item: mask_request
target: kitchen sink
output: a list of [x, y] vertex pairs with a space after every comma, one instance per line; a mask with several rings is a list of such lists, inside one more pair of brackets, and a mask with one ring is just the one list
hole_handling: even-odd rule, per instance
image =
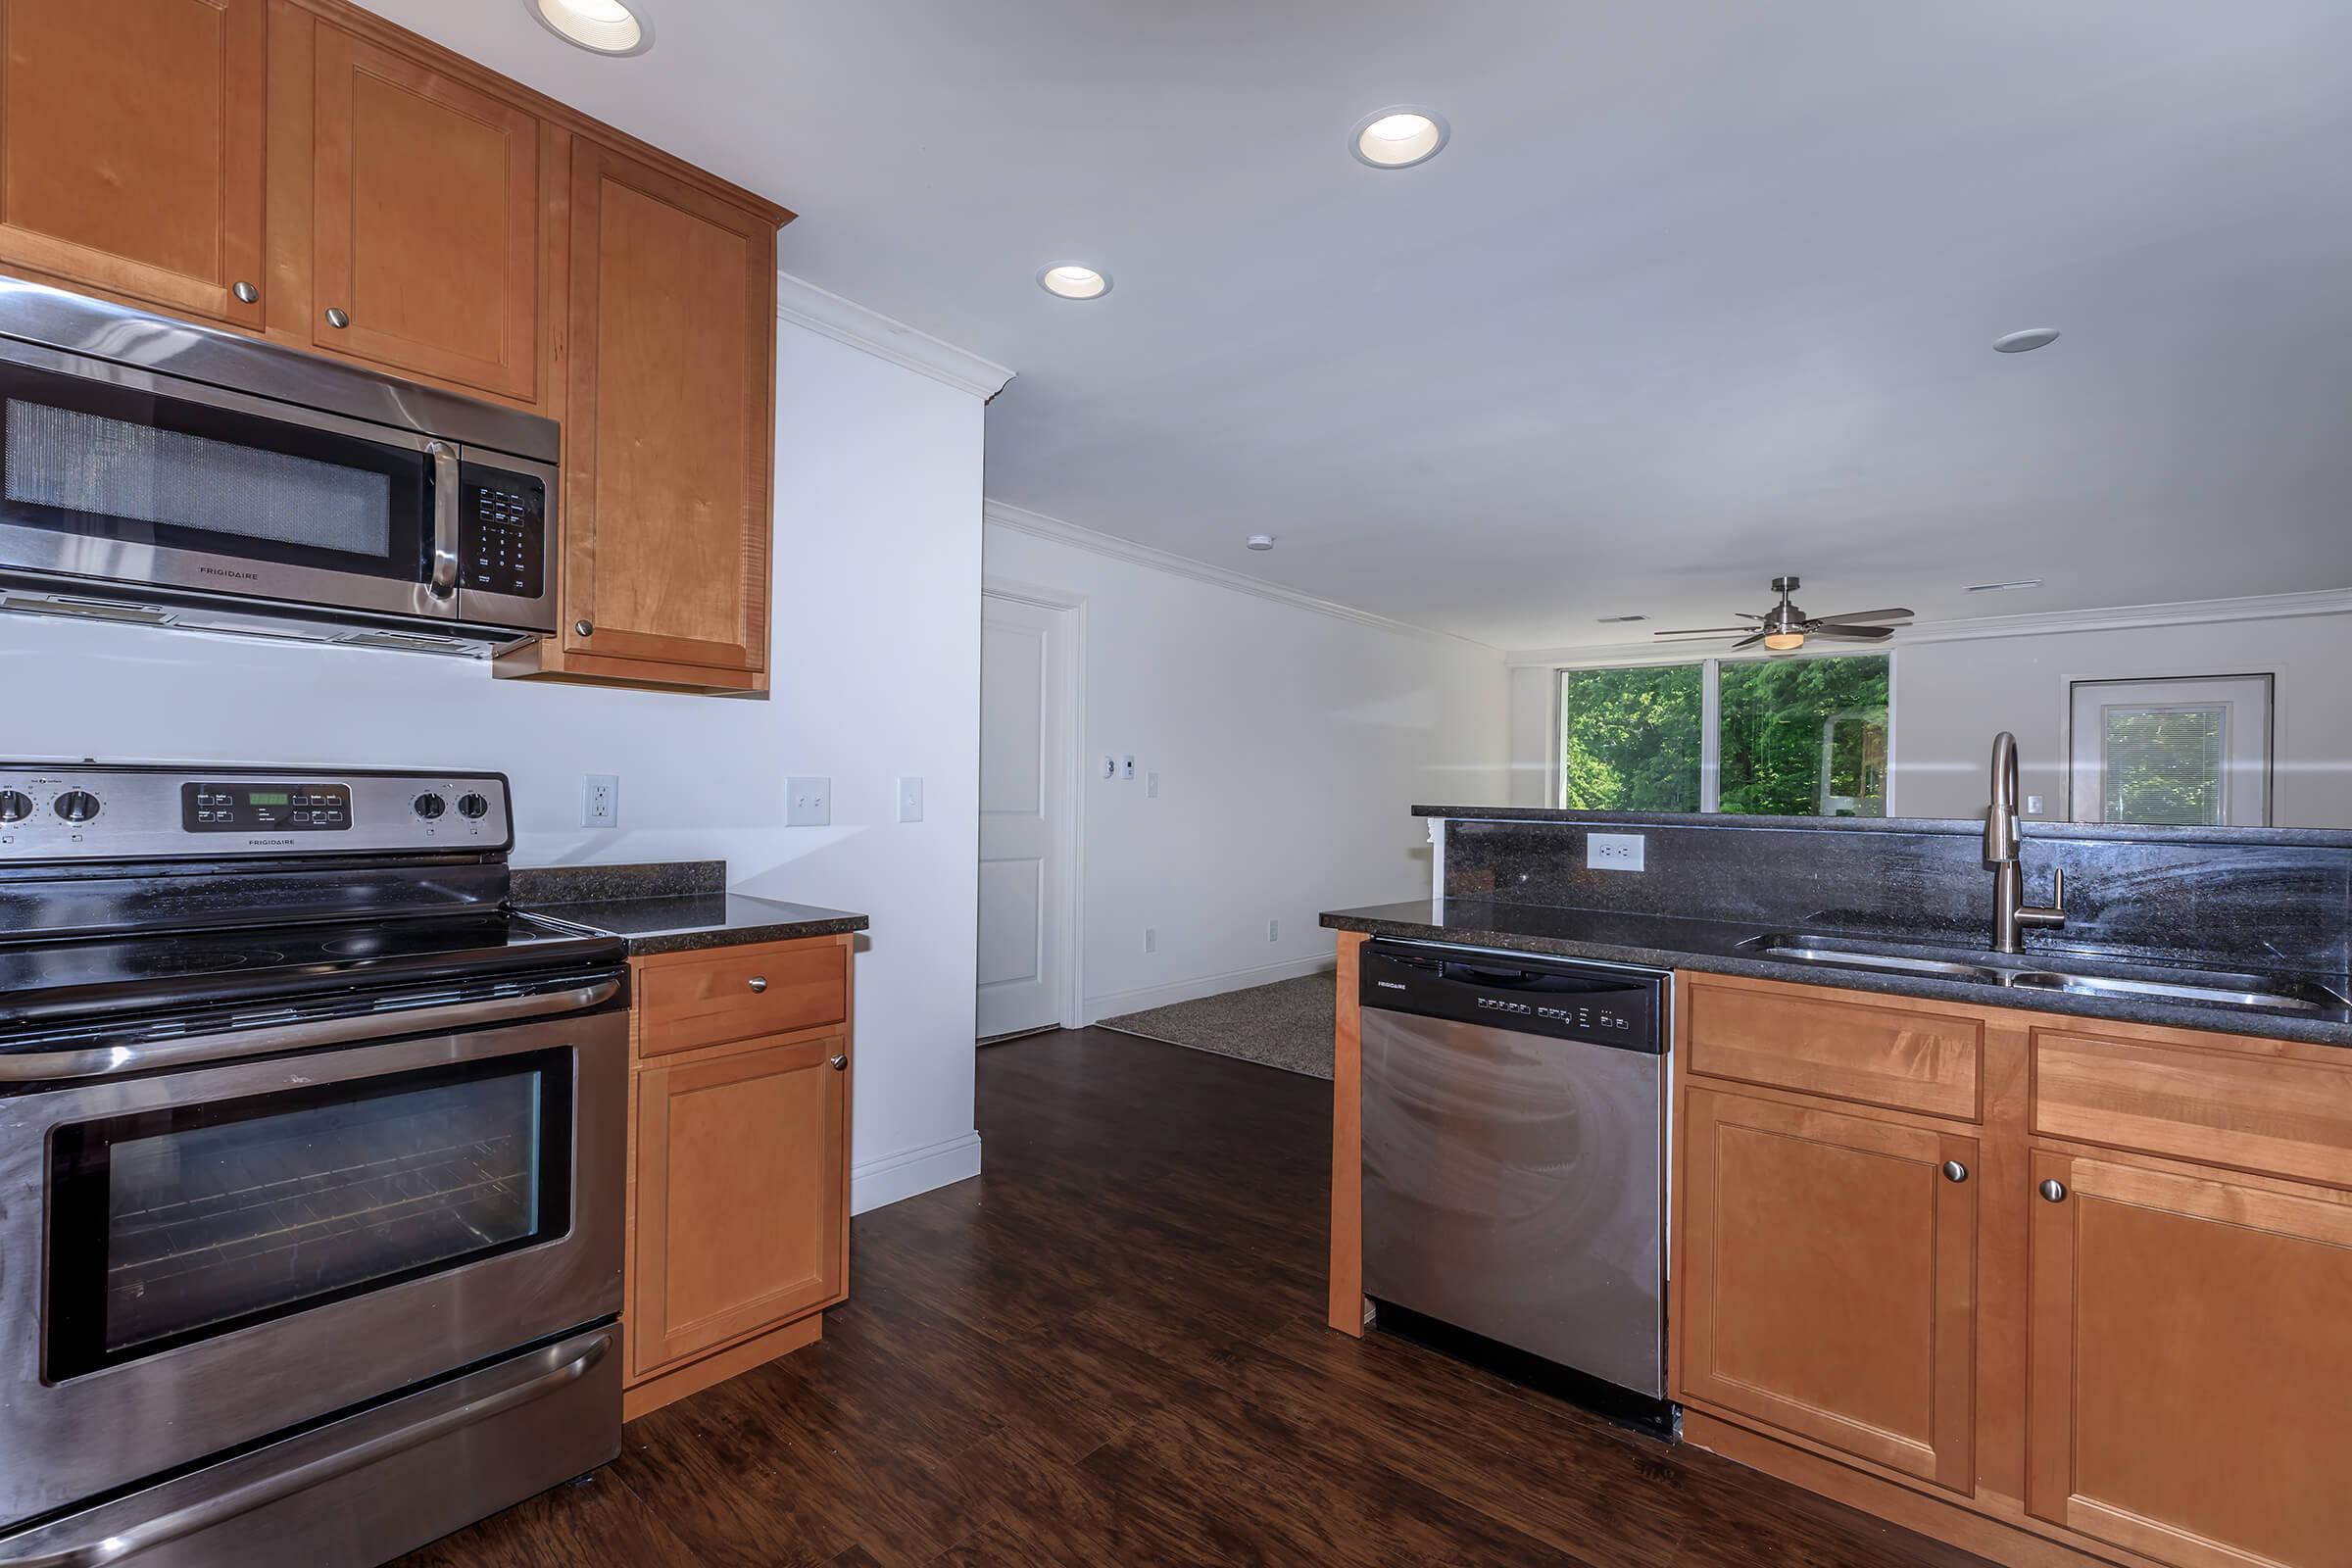
[[1740, 944], [1744, 948], [1775, 959], [1962, 980], [2018, 989], [2180, 1002], [2245, 1009], [2317, 1014], [2352, 1010], [2352, 1002], [2329, 987], [2306, 980], [2041, 953], [2012, 955], [1813, 934], [1773, 933]]

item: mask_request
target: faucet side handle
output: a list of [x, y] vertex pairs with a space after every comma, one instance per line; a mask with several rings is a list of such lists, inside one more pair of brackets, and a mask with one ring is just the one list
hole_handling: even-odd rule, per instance
[[2016, 918], [2019, 926], [2040, 928], [2062, 927], [2066, 922], [2063, 868], [2054, 868], [2052, 902], [2048, 906], [2022, 906], [2016, 909]]

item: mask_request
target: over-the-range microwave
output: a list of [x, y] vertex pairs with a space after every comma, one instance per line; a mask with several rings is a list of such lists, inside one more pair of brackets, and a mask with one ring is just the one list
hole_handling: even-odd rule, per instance
[[441, 652], [484, 654], [518, 645], [556, 627], [558, 425], [552, 420], [270, 344], [0, 276], [0, 609]]

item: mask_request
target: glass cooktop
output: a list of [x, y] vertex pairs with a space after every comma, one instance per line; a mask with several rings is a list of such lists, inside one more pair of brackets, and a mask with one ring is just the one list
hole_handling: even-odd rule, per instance
[[184, 1005], [296, 998], [321, 992], [621, 961], [626, 946], [616, 939], [502, 909], [457, 914], [201, 931], [132, 937], [0, 943], [0, 1031], [75, 1016], [143, 1013]]

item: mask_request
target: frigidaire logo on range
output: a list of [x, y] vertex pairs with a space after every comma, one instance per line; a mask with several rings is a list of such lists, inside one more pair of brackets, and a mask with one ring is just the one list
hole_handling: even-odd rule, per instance
[[297, 841], [292, 838], [248, 838], [248, 845], [255, 847], [292, 847]]
[[200, 564], [196, 569], [202, 573], [240, 581], [255, 582], [262, 581], [259, 573], [239, 571]]

